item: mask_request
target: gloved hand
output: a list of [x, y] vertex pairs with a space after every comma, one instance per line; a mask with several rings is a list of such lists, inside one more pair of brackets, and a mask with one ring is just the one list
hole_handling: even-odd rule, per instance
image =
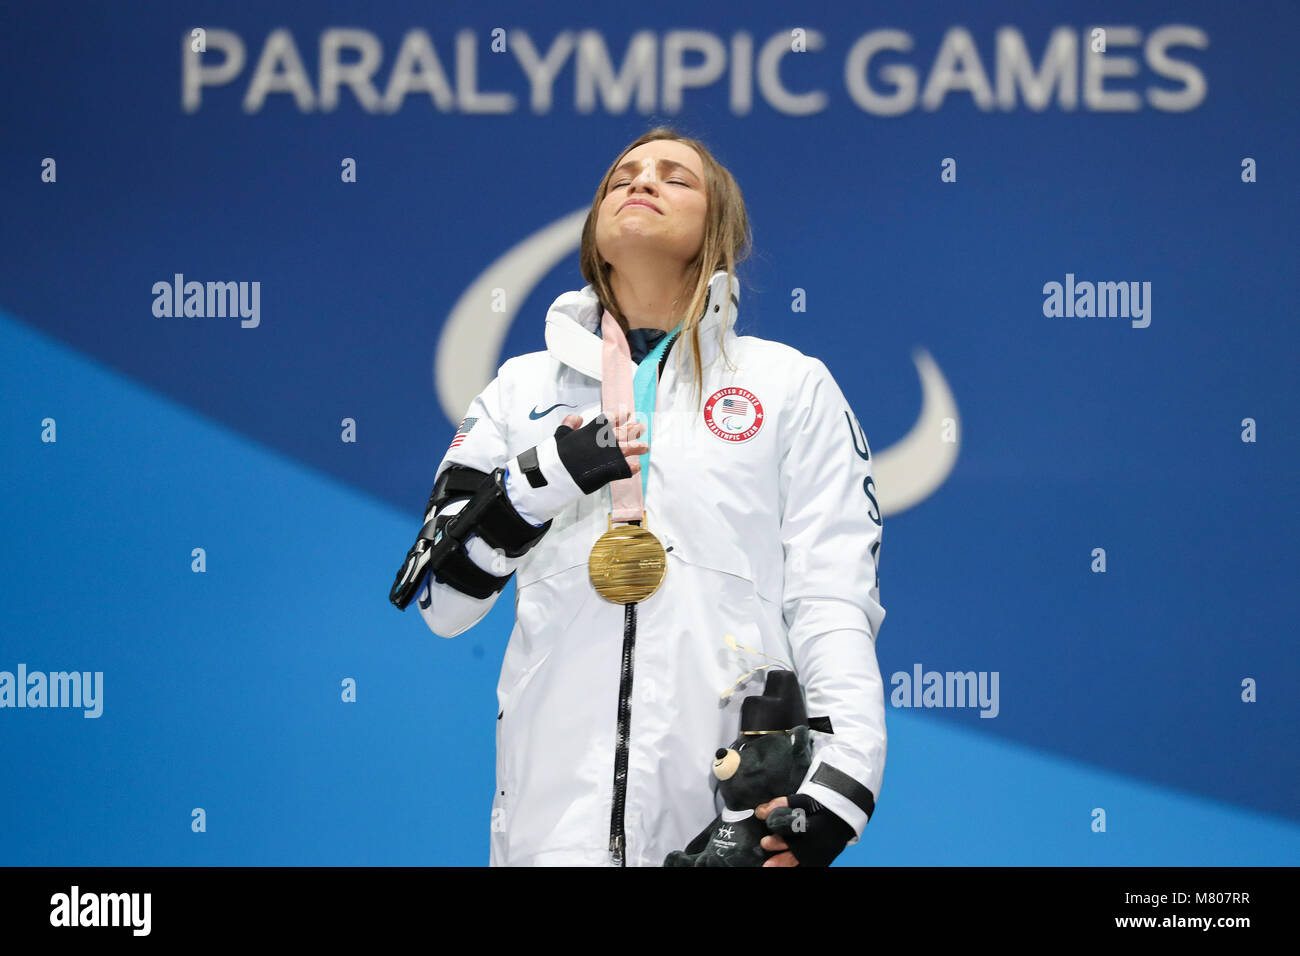
[[[594, 492], [612, 480], [630, 477], [640, 471], [639, 456], [649, 450], [647, 442], [634, 440], [646, 430], [644, 424], [632, 420], [630, 411], [618, 416], [618, 426], [612, 425], [602, 413], [584, 427], [580, 416], [568, 415], [550, 438], [511, 459], [505, 467], [505, 489], [509, 503], [523, 520], [540, 528], [581, 495]], [[427, 506], [424, 524], [397, 575], [389, 600], [403, 611], [422, 588], [432, 560], [432, 552], [446, 525], [470, 503], [471, 497], [463, 481], [460, 492], [449, 502], [436, 486]], [[464, 546], [467, 557], [478, 568], [500, 578], [512, 573], [522, 558], [507, 556], [493, 549], [470, 528]], [[463, 469], [487, 482], [489, 477], [472, 469]]]
[[538, 526], [553, 518], [581, 495], [593, 493], [612, 481], [630, 477], [640, 472], [639, 458], [649, 450], [648, 442], [638, 440], [645, 430], [644, 423], [633, 421], [631, 412], [616, 413], [616, 420], [611, 423], [602, 412], [584, 426], [580, 415], [568, 415], [550, 438], [512, 459], [507, 466], [506, 486], [511, 502], [522, 517]]
[[841, 853], [847, 844], [857, 834], [851, 826], [808, 794], [797, 793], [769, 801], [756, 808], [755, 815], [766, 822], [771, 834], [762, 838], [761, 845], [766, 850], [780, 851], [765, 862], [763, 866], [799, 865], [826, 866]]

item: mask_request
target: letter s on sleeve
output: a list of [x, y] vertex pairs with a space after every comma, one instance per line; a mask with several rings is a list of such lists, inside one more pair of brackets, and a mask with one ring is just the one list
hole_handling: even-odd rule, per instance
[[875, 637], [886, 613], [879, 602], [878, 562], [882, 536], [882, 521], [874, 483], [870, 451], [866, 438], [844, 395], [823, 362], [809, 357], [807, 370], [783, 428], [780, 467], [781, 532], [786, 566], [783, 609], [792, 647], [809, 635], [844, 628], [858, 628]]

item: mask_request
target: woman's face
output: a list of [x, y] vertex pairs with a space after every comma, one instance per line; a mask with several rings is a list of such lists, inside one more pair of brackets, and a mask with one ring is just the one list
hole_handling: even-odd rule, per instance
[[707, 204], [702, 160], [692, 147], [674, 140], [654, 140], [634, 148], [623, 157], [612, 176], [598, 210], [595, 239], [598, 253], [617, 270], [620, 259], [650, 255], [670, 258], [684, 264], [694, 258], [702, 245]]

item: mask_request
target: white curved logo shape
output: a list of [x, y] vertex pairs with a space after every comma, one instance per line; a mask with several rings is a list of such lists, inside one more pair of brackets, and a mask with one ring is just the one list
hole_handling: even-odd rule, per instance
[[[495, 261], [461, 294], [445, 323], [436, 348], [433, 363], [434, 385], [440, 403], [449, 421], [458, 422], [473, 399], [495, 375], [504, 341], [519, 309], [539, 281], [580, 245], [582, 227], [588, 211], [586, 206], [550, 224], [514, 246]], [[922, 388], [922, 409], [913, 427], [899, 442], [872, 456], [875, 491], [882, 517], [902, 512], [929, 497], [943, 484], [955, 465], [960, 444], [959, 419], [955, 400], [940, 369], [924, 349], [916, 349], [913, 356]], [[505, 290], [505, 310], [497, 313], [489, 308], [496, 289]]]
[[955, 400], [942, 373], [927, 351], [917, 348], [912, 355], [922, 387], [922, 409], [913, 427], [901, 440], [873, 456], [873, 476], [877, 500], [883, 516], [901, 512], [917, 504], [935, 492], [945, 481], [955, 465], [960, 444], [960, 422]]
[[[580, 245], [582, 227], [589, 209], [583, 208], [554, 222], [520, 242], [492, 263], [460, 296], [445, 323], [434, 354], [433, 371], [434, 387], [448, 421], [459, 423], [470, 403], [495, 376], [503, 343], [519, 309], [533, 289], [558, 263]], [[505, 311], [491, 311], [495, 291], [504, 290]]]

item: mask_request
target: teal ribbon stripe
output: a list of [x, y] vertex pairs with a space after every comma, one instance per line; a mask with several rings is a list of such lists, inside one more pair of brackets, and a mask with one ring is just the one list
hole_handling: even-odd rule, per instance
[[[652, 449], [653, 421], [658, 380], [658, 364], [669, 343], [682, 327], [680, 321], [639, 363], [634, 378], [634, 399], [638, 421], [644, 411], [646, 424], [645, 439]], [[650, 452], [640, 455], [640, 462], [644, 501], [648, 481]]]

